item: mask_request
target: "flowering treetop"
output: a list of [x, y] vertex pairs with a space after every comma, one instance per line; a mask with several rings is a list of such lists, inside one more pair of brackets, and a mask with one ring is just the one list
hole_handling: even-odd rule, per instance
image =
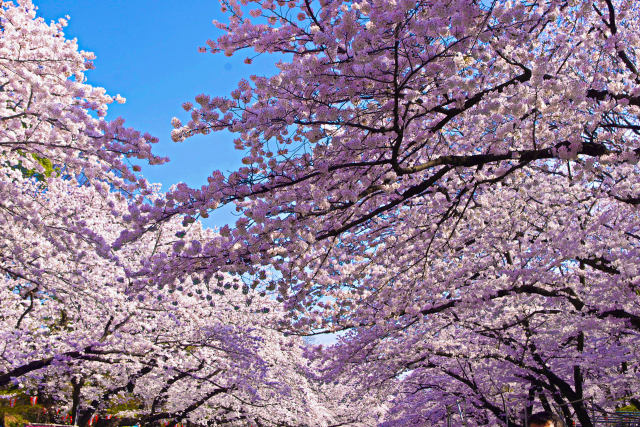
[[63, 19], [49, 25], [36, 16], [36, 9], [30, 1], [26, 0], [16, 4], [7, 1], [0, 3], [0, 119], [2, 123], [0, 130], [0, 155], [7, 164], [35, 172], [51, 174], [53, 166], [61, 173], [74, 175], [82, 173], [86, 179], [105, 181], [131, 193], [144, 182], [133, 173], [126, 158], [144, 159], [155, 165], [168, 160], [151, 154], [151, 143], [157, 142], [156, 138], [123, 126], [124, 120], [120, 118], [110, 121], [105, 119], [108, 105], [114, 101], [122, 103], [126, 100], [118, 95], [114, 97], [107, 95], [103, 88], [91, 86], [85, 82], [85, 71], [92, 68], [93, 53], [79, 51], [76, 41], [65, 39], [63, 30], [67, 22]]

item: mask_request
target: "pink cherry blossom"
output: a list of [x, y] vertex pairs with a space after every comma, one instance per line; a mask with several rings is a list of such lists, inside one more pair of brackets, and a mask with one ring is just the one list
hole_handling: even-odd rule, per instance
[[[208, 42], [212, 52], [247, 55], [243, 50], [284, 55], [278, 73], [241, 82], [228, 98], [202, 96], [173, 138], [180, 142], [195, 134], [226, 130], [236, 134], [235, 147], [246, 152], [242, 167], [226, 176], [216, 171], [202, 188], [178, 187], [168, 194], [168, 205], [152, 210], [140, 220], [161, 223], [176, 215], [192, 215], [232, 203], [242, 215], [235, 227], [204, 243], [197, 257], [185, 253], [154, 267], [161, 281], [171, 281], [178, 271], [220, 271], [257, 278], [258, 287], [275, 290], [290, 312], [287, 326], [295, 334], [343, 333], [337, 345], [308, 354], [322, 364], [325, 381], [347, 383], [355, 395], [366, 396], [374, 390], [395, 390], [380, 418], [385, 425], [443, 425], [452, 414], [465, 414], [480, 425], [522, 425], [524, 413], [547, 408], [588, 427], [594, 416], [639, 399], [637, 346], [640, 323], [638, 268], [638, 177], [640, 90], [637, 64], [640, 16], [637, 2], [623, 0], [524, 2], [334, 0], [286, 2], [246, 1], [246, 10], [261, 10], [268, 24], [242, 21], [235, 2], [219, 39]], [[294, 19], [302, 10], [306, 19]]]

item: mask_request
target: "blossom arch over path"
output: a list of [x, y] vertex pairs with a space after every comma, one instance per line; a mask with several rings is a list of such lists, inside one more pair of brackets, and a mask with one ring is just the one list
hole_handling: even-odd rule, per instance
[[292, 59], [280, 62], [280, 74], [240, 82], [229, 98], [201, 96], [183, 106], [191, 118], [174, 120], [176, 141], [224, 129], [237, 133], [236, 148], [246, 150], [245, 166], [227, 176], [216, 171], [199, 190], [180, 186], [143, 218], [154, 224], [183, 213], [195, 218], [230, 202], [243, 214], [235, 226], [203, 245], [199, 253], [175, 257], [170, 271], [157, 270], [163, 280], [172, 280], [171, 271], [226, 271], [266, 277], [260, 270], [278, 269], [266, 287], [277, 290], [291, 311], [289, 326], [298, 333], [350, 330], [327, 357], [329, 376], [343, 374], [359, 376], [365, 389], [403, 376], [406, 394], [399, 394], [388, 422], [442, 422], [447, 405], [464, 395], [479, 424], [505, 420], [503, 399], [520, 413], [535, 406], [559, 405], [565, 416], [592, 426], [590, 410], [611, 409], [614, 403], [637, 398], [637, 362], [632, 349], [640, 331], [637, 228], [640, 83], [637, 60], [640, 11], [634, 1], [479, 2], [470, 0], [389, 1], [229, 1], [221, 2], [229, 14], [228, 22], [216, 24], [225, 34], [207, 43], [209, 51], [246, 55], [284, 53]]

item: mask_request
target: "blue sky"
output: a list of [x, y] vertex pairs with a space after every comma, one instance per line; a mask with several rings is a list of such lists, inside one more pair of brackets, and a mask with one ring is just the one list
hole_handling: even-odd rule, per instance
[[[231, 134], [221, 132], [192, 138], [182, 143], [175, 143], [170, 140], [171, 118], [175, 116], [185, 119], [186, 115], [180, 106], [184, 101], [192, 101], [197, 94], [226, 95], [235, 88], [239, 80], [252, 74], [269, 75], [276, 73], [275, 57], [264, 55], [254, 59], [251, 65], [243, 64], [246, 55], [240, 54], [230, 58], [222, 54], [198, 53], [197, 48], [205, 45], [206, 39], [215, 39], [220, 33], [212, 24], [213, 19], [225, 21], [217, 0], [190, 0], [182, 2], [160, 0], [33, 0], [38, 9], [38, 15], [48, 21], [70, 15], [69, 24], [65, 31], [67, 38], [78, 38], [79, 48], [96, 53], [95, 69], [87, 73], [89, 84], [106, 88], [110, 95], [120, 94], [128, 99], [124, 105], [112, 104], [107, 117], [112, 119], [122, 115], [128, 125], [142, 131], [147, 131], [161, 140], [153, 149], [156, 154], [170, 157], [171, 161], [163, 166], [143, 166], [143, 174], [149, 181], [162, 183], [165, 191], [171, 185], [181, 181], [196, 187], [201, 186], [212, 171], [218, 169], [224, 172], [238, 168], [243, 153], [234, 149]], [[234, 220], [228, 208], [210, 215], [207, 225], [221, 225]]]

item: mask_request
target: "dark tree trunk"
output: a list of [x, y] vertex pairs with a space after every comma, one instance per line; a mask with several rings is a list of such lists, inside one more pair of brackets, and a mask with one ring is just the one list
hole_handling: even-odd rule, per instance
[[84, 378], [79, 378], [73, 377], [71, 381], [72, 387], [72, 411], [71, 409], [72, 422], [73, 422], [79, 425], [77, 418], [79, 414], [79, 409], [81, 393], [82, 386], [84, 385]]

